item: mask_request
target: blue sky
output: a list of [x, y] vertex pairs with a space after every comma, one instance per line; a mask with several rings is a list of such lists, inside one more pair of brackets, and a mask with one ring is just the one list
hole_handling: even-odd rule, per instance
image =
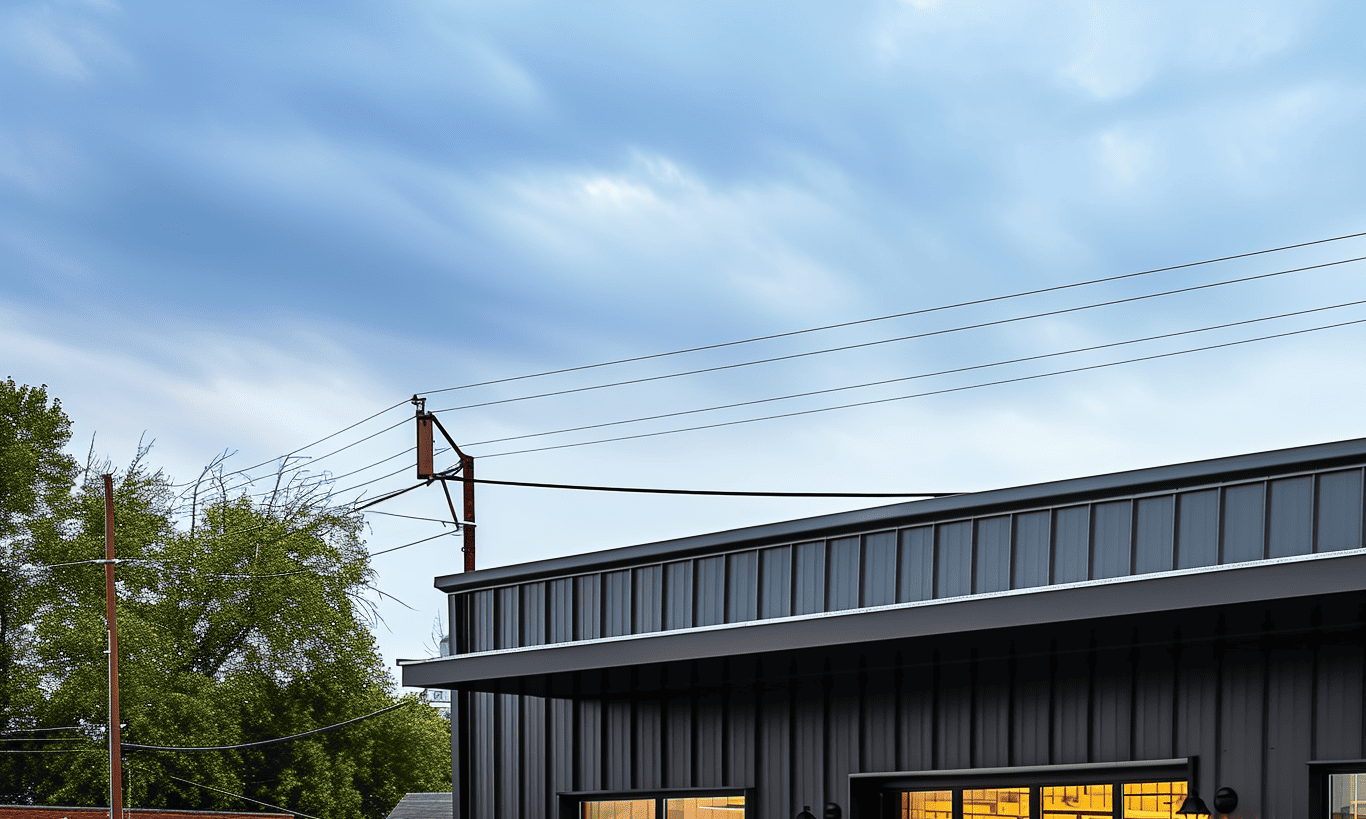
[[[1351, 2], [1066, 3], [952, 2], [789, 3], [241, 2], [226, 4], [15, 1], [0, 13], [0, 376], [49, 385], [75, 420], [75, 449], [127, 460], [141, 435], [156, 439], [153, 459], [183, 481], [223, 449], [242, 467], [293, 449], [421, 391], [852, 320], [1364, 231], [1366, 69], [1357, 43], [1366, 11]], [[971, 490], [1362, 436], [1362, 330], [1349, 327], [1225, 350], [947, 395], [729, 428], [481, 460], [480, 475], [515, 480], [788, 490]], [[463, 442], [479, 441], [979, 364], [1363, 299], [1361, 265], [1348, 264], [1189, 294], [716, 374], [447, 413], [443, 421]], [[481, 565], [493, 565], [849, 508], [858, 502], [650, 499], [481, 488]], [[1366, 238], [1070, 291], [613, 368], [433, 395], [436, 408], [868, 341], [1366, 255]], [[454, 538], [375, 558], [381, 586], [417, 610], [386, 602], [379, 637], [386, 656], [420, 656], [441, 602], [430, 579], [459, 565]], [[1069, 359], [1076, 365], [1366, 317], [1359, 307]], [[1045, 371], [1046, 362], [769, 405], [782, 412]], [[340, 475], [403, 451], [412, 435], [405, 425], [317, 465]], [[377, 550], [440, 531], [437, 524], [374, 516], [370, 545]], [[444, 504], [434, 490], [407, 495], [392, 511], [439, 517]], [[344, 443], [402, 420], [402, 407], [335, 440]], [[751, 409], [702, 414], [698, 421], [749, 418]], [[670, 429], [682, 421], [622, 426], [621, 433]], [[530, 440], [549, 444], [607, 437], [585, 433]], [[366, 487], [370, 492], [407, 485], [402, 474]], [[512, 445], [471, 447], [487, 457]], [[344, 484], [391, 471], [377, 466]]]

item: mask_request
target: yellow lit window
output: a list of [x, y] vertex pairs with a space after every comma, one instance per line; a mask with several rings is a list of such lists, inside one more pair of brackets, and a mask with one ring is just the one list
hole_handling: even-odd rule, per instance
[[901, 819], [952, 819], [953, 813], [952, 790], [935, 791], [902, 792]]
[[1028, 819], [1030, 812], [1029, 788], [1025, 787], [1009, 788], [963, 790], [963, 819], [987, 819], [991, 817], [1011, 817], [1015, 819]]
[[1330, 776], [1329, 812], [1332, 819], [1361, 819], [1366, 816], [1366, 774], [1354, 773], [1350, 774], [1334, 774]]
[[1176, 819], [1176, 812], [1181, 806], [1187, 795], [1187, 784], [1183, 781], [1124, 784], [1124, 819]]
[[655, 800], [651, 799], [644, 800], [600, 801], [582, 803], [583, 812], [582, 819], [655, 819]]
[[1098, 785], [1049, 786], [1041, 787], [1041, 811], [1044, 819], [1108, 819], [1113, 816], [1113, 786], [1108, 784]]
[[745, 801], [743, 795], [687, 798], [666, 799], [665, 819], [742, 819], [745, 814]]

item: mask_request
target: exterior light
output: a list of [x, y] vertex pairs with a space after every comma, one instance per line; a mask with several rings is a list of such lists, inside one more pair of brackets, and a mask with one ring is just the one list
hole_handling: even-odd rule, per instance
[[815, 816], [810, 811], [810, 806], [808, 805], [803, 807], [803, 810], [796, 815], [793, 819], [815, 819]]
[[1193, 791], [1190, 795], [1186, 798], [1179, 810], [1175, 811], [1177, 815], [1196, 816], [1210, 816], [1211, 812], [1201, 798]]

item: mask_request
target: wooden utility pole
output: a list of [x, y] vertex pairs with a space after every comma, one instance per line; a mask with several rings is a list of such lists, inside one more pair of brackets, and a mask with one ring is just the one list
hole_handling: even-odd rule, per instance
[[[461, 527], [463, 535], [463, 571], [473, 571], [476, 567], [476, 543], [474, 459], [462, 451], [434, 414], [426, 412], [424, 399], [414, 395], [412, 402], [416, 408], [417, 478], [428, 481], [441, 480], [454, 522]], [[437, 474], [434, 468], [434, 427], [441, 432], [459, 458], [460, 467]], [[456, 517], [455, 509], [445, 482], [454, 479], [453, 473], [458, 473], [463, 481], [463, 520]]]
[[118, 681], [118, 649], [116, 619], [115, 561], [115, 527], [112, 482], [112, 476], [107, 474], [103, 476], [105, 495], [106, 557], [104, 562], [106, 585], [106, 614], [108, 631], [109, 717], [108, 731], [110, 760], [110, 819], [122, 819], [121, 738]]

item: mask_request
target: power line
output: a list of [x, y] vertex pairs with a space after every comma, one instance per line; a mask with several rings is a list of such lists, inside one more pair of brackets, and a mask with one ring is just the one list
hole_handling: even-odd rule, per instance
[[703, 496], [822, 498], [897, 498], [918, 497], [927, 498], [946, 497], [962, 493], [904, 492], [892, 493], [834, 492], [809, 492], [677, 489], [567, 484], [497, 480], [478, 478], [473, 479], [457, 476], [449, 479], [454, 481], [517, 487], [628, 493]]
[[362, 716], [331, 725], [287, 736], [254, 742], [220, 746], [193, 746], [189, 747], [148, 745], [124, 742], [120, 745], [125, 749], [158, 751], [189, 751], [194, 752], [207, 751], [236, 750], [264, 746], [297, 739], [308, 736], [332, 731], [394, 710], [407, 704], [410, 700], [403, 700], [396, 704]]
[[1118, 299], [936, 330], [791, 354], [654, 376], [650, 376], [510, 398], [494, 400], [435, 410], [432, 412], [450, 412], [636, 384], [651, 382], [753, 366], [936, 336], [1060, 315], [1218, 287], [1366, 260], [1365, 256], [1320, 264], [1169, 290], [1156, 293]]
[[[320, 819], [315, 816], [255, 799], [214, 787], [195, 782], [161, 771], [160, 774], [174, 780], [209, 790], [269, 808], [309, 819]], [[137, 768], [135, 769], [148, 773], [153, 773], [149, 769]]]
[[917, 315], [926, 314], [1127, 279], [1222, 262], [1236, 260], [1366, 236], [1366, 231], [1327, 238], [1136, 272], [961, 302], [933, 307], [785, 332], [653, 354], [631, 357], [602, 362], [419, 392], [418, 395], [428, 395], [605, 367], [734, 346]]
[[377, 556], [396, 551], [433, 540], [442, 537], [455, 533], [447, 531], [443, 531], [435, 535], [425, 538], [407, 543], [394, 547], [371, 553], [367, 556], [372, 558]]
[[[409, 402], [405, 400], [399, 402], [356, 422], [303, 446], [279, 456], [274, 457], [254, 465], [230, 472], [225, 474], [224, 477], [242, 473], [296, 454], [328, 440], [338, 435], [385, 414]], [[193, 485], [198, 481], [192, 481], [182, 484], [173, 484], [171, 488], [181, 488]]]
[[650, 421], [774, 402], [928, 378], [1099, 350], [1200, 333], [1365, 304], [1366, 299], [1332, 305], [1151, 336], [993, 362], [831, 388], [810, 391], [681, 411], [513, 436], [470, 443], [471, 447]]
[[[378, 431], [316, 458], [306, 459], [297, 465], [281, 469], [277, 474], [281, 475], [306, 469], [326, 458], [351, 448], [392, 430], [408, 422], [407, 418]], [[252, 484], [260, 480], [266, 480], [272, 476], [263, 476], [259, 478], [250, 478], [225, 491], [233, 491]], [[272, 492], [259, 493], [255, 496], [264, 497]]]
[[1341, 327], [1366, 323], [1366, 318], [1288, 332], [1159, 354], [1038, 374], [900, 396], [738, 420], [595, 440], [481, 455], [481, 459], [586, 446], [747, 424], [762, 421], [816, 414], [838, 410], [886, 403], [1039, 379], [1056, 376], [1212, 350]]

